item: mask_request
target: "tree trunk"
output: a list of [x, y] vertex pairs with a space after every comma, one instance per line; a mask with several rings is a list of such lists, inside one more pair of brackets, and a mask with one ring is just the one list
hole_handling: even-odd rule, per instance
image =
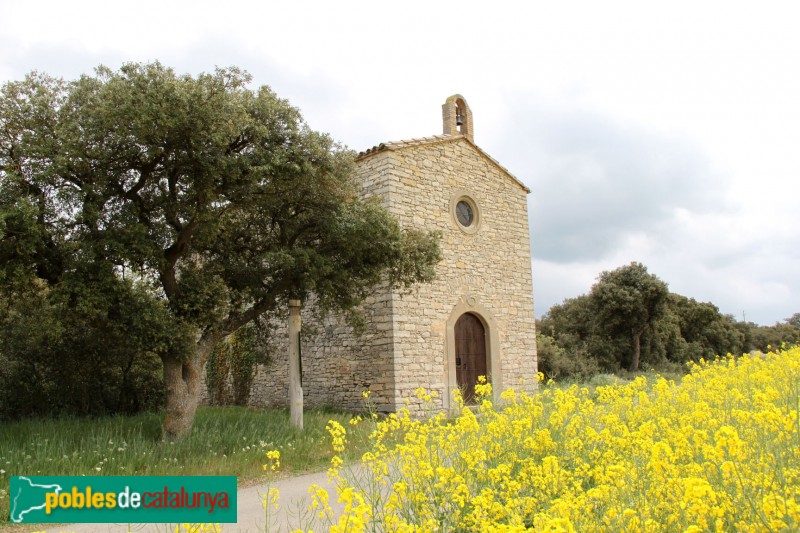
[[639, 368], [640, 356], [640, 339], [643, 331], [632, 332], [632, 339], [633, 355], [631, 363], [629, 370], [632, 372], [636, 372]]
[[203, 369], [214, 343], [209, 340], [201, 340], [190, 358], [186, 360], [164, 357], [163, 362], [163, 372], [166, 391], [166, 414], [163, 425], [162, 440], [169, 441], [176, 441], [190, 434], [195, 414], [200, 398], [200, 389], [203, 377]]

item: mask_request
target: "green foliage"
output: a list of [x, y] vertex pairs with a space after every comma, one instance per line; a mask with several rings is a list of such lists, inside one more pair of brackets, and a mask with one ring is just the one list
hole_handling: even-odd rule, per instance
[[749, 342], [747, 346], [747, 350], [758, 350], [764, 352], [771, 351], [781, 347], [784, 343], [787, 345], [796, 345], [800, 344], [800, 327], [794, 326], [790, 321], [783, 323], [777, 323], [772, 326], [761, 326], [751, 323], [745, 324], [748, 331], [747, 339]]
[[[329, 136], [310, 130], [296, 109], [265, 86], [249, 89], [250, 75], [234, 67], [192, 77], [154, 63], [124, 65], [118, 72], [100, 66], [95, 75], [68, 82], [37, 73], [3, 86], [0, 102], [0, 231], [1, 284], [55, 287], [69, 281], [82, 298], [63, 302], [70, 314], [75, 304], [89, 317], [125, 277], [142, 286], [140, 294], [146, 299], [154, 331], [170, 331], [168, 339], [131, 339], [142, 353], [154, 353], [164, 361], [168, 414], [164, 431], [175, 436], [189, 431], [192, 409], [176, 409], [189, 401], [205, 361], [216, 344], [250, 322], [279, 313], [289, 299], [314, 295], [323, 310], [353, 311], [379, 280], [397, 287], [431, 279], [440, 255], [437, 235], [405, 231], [376, 201], [361, 201], [354, 175], [354, 154], [336, 144]], [[33, 308], [17, 310], [33, 317]]]
[[212, 405], [236, 405], [243, 406], [247, 405], [254, 378], [259, 364], [268, 364], [270, 357], [271, 347], [268, 336], [268, 329], [252, 324], [248, 324], [218, 344], [209, 358], [206, 368], [206, 383]]
[[[561, 304], [554, 305], [542, 318], [537, 327], [537, 331], [552, 337], [558, 346], [564, 350], [570, 360], [587, 360], [588, 365], [597, 365], [600, 369], [608, 371], [616, 371], [620, 365], [619, 360], [620, 354], [627, 350], [629, 343], [627, 339], [618, 340], [610, 337], [600, 329], [600, 324], [597, 320], [592, 303], [588, 295], [582, 295], [575, 298], [567, 299]], [[567, 377], [567, 367], [562, 367], [561, 373]]]
[[112, 281], [106, 292], [87, 291], [85, 285], [68, 278], [56, 287], [33, 286], [7, 293], [0, 306], [0, 418], [6, 419], [67, 414], [98, 415], [110, 413], [130, 413], [161, 408], [164, 398], [161, 361], [147, 346], [157, 346], [166, 338], [167, 332], [158, 329], [162, 322], [157, 315], [165, 310], [151, 307], [153, 300], [140, 287], [125, 281]]
[[687, 345], [681, 334], [678, 318], [668, 304], [661, 317], [651, 327], [646, 329], [642, 336], [641, 353], [641, 363], [645, 368], [662, 367], [668, 361], [674, 361], [684, 357]]
[[646, 267], [640, 263], [634, 263], [611, 271], [602, 272], [598, 278], [598, 282], [591, 288], [590, 299], [601, 329], [605, 331], [611, 336], [618, 338], [627, 337], [631, 342], [630, 357], [625, 360], [632, 371], [637, 370], [640, 362], [641, 338], [646, 331], [651, 330], [656, 322], [664, 314], [668, 292], [667, 285], [654, 275], [648, 273]]
[[697, 361], [700, 357], [710, 359], [718, 355], [724, 355], [728, 353], [741, 354], [744, 349], [744, 335], [736, 327], [732, 318], [721, 314], [716, 306], [710, 303], [699, 303], [693, 299], [674, 294], [670, 294], [670, 307], [678, 318], [681, 335], [688, 345], [687, 350], [688, 358]]
[[567, 377], [575, 379], [585, 379], [599, 372], [599, 366], [596, 361], [584, 347], [576, 350], [568, 350], [558, 345], [555, 339], [537, 332], [537, 345], [538, 369], [549, 379], [561, 379]]
[[195, 424], [196, 430], [187, 438], [172, 445], [161, 441], [160, 414], [151, 413], [128, 416], [23, 420], [4, 424], [0, 436], [0, 474], [0, 529], [6, 531], [9, 513], [9, 477], [13, 475], [236, 475], [241, 484], [264, 477], [265, 451], [275, 449], [281, 452], [281, 471], [289, 474], [324, 468], [333, 456], [325, 428], [331, 418], [348, 427], [349, 454], [342, 459], [358, 460], [368, 445], [369, 426], [362, 424], [355, 426], [348, 423], [354, 415], [323, 410], [310, 410], [305, 413], [303, 433], [292, 429], [287, 410], [259, 410], [240, 408], [200, 407]]
[[648, 272], [643, 265], [634, 263], [614, 271], [601, 274], [591, 293], [566, 300], [550, 309], [537, 324], [540, 365], [545, 373], [564, 376], [579, 376], [594, 365], [604, 372], [615, 372], [631, 366], [632, 333], [639, 332], [640, 366], [674, 371], [686, 363], [729, 353], [738, 354], [755, 349], [767, 351], [767, 346], [778, 347], [783, 343], [792, 344], [800, 342], [800, 328], [793, 326], [791, 317], [782, 324], [766, 327], [735, 321], [731, 315], [723, 315], [715, 305], [672, 293], [665, 293], [666, 285]]
[[605, 271], [600, 274], [597, 282], [592, 288], [590, 295], [591, 302], [606, 330], [628, 334], [632, 332], [641, 332], [663, 314], [668, 293], [666, 284], [653, 275], [648, 273], [646, 267], [640, 263], [633, 262], [629, 265], [610, 271]]

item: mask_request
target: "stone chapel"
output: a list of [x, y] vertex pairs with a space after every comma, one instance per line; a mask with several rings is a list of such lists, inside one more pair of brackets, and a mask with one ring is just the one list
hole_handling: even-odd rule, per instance
[[[527, 389], [535, 388], [537, 365], [532, 287], [530, 240], [526, 199], [529, 189], [474, 142], [473, 114], [462, 95], [452, 95], [442, 106], [443, 134], [416, 139], [383, 143], [358, 154], [357, 163], [364, 197], [377, 195], [402, 226], [441, 232], [442, 261], [436, 268], [436, 279], [405, 292], [386, 290], [367, 300], [363, 306], [368, 325], [365, 333], [356, 337], [341, 317], [331, 316], [322, 324], [314, 324], [317, 334], [302, 340], [302, 384], [305, 406], [331, 406], [357, 410], [364, 407], [363, 391], [371, 391], [370, 400], [377, 411], [391, 412], [408, 405], [414, 410], [421, 403], [413, 394], [418, 387], [437, 392], [436, 407], [450, 409], [452, 392], [460, 388], [468, 399], [479, 376], [488, 375], [496, 395], [508, 387]], [[265, 406], [286, 406], [288, 382], [286, 349], [276, 351], [268, 367], [260, 367], [252, 388], [250, 404]]]

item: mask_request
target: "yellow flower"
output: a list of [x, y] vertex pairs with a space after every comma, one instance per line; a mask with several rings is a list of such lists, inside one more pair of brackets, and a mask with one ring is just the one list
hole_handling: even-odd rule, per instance
[[264, 508], [266, 508], [271, 505], [277, 510], [278, 508], [279, 489], [275, 487], [270, 487], [266, 496], [262, 497], [262, 504]]
[[[453, 420], [441, 415], [418, 420], [405, 409], [377, 422], [371, 438], [374, 447], [362, 455], [364, 479], [341, 481], [340, 500], [348, 510], [339, 522], [328, 522], [331, 531], [363, 531], [382, 527], [395, 532], [450, 531], [644, 531], [723, 531], [800, 530], [800, 432], [798, 412], [800, 392], [800, 348], [792, 348], [763, 358], [726, 356], [687, 365], [688, 374], [678, 383], [660, 378], [651, 381], [644, 377], [605, 387], [549, 387], [534, 395], [508, 390], [499, 395], [503, 401], [494, 406], [489, 383], [484, 379], [475, 387], [482, 401], [479, 410], [465, 406], [455, 392]], [[343, 426], [331, 423], [328, 428], [336, 455], [331, 468], [338, 473], [347, 444]], [[426, 402], [435, 395], [418, 388], [414, 396]], [[314, 511], [325, 508], [318, 498]], [[381, 516], [372, 516], [372, 509], [381, 509]]]
[[326, 430], [330, 435], [332, 439], [332, 446], [335, 452], [339, 453], [344, 452], [346, 440], [346, 430], [340, 423], [334, 420], [329, 420], [326, 426]]
[[277, 450], [271, 450], [266, 452], [266, 456], [269, 462], [263, 465], [263, 471], [274, 471], [280, 467], [280, 452]]

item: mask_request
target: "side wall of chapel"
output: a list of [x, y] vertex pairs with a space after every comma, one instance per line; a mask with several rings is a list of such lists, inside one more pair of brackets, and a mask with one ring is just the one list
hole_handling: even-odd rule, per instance
[[[332, 406], [352, 410], [362, 410], [365, 404], [362, 392], [369, 390], [372, 407], [378, 412], [396, 411], [393, 348], [393, 294], [384, 287], [378, 287], [373, 295], [365, 301], [361, 308], [366, 319], [366, 331], [357, 336], [341, 315], [332, 314], [321, 320], [312, 313], [313, 301], [306, 302], [302, 312], [303, 330], [301, 356], [304, 403], [306, 407]], [[288, 354], [287, 341], [277, 340], [274, 346], [270, 365], [259, 367], [251, 391], [249, 404], [254, 406], [273, 407], [286, 407], [288, 395]], [[389, 207], [395, 185], [381, 154], [361, 168], [359, 174], [362, 184], [362, 197], [379, 196], [384, 207]], [[274, 339], [285, 338], [286, 325], [277, 323]]]

